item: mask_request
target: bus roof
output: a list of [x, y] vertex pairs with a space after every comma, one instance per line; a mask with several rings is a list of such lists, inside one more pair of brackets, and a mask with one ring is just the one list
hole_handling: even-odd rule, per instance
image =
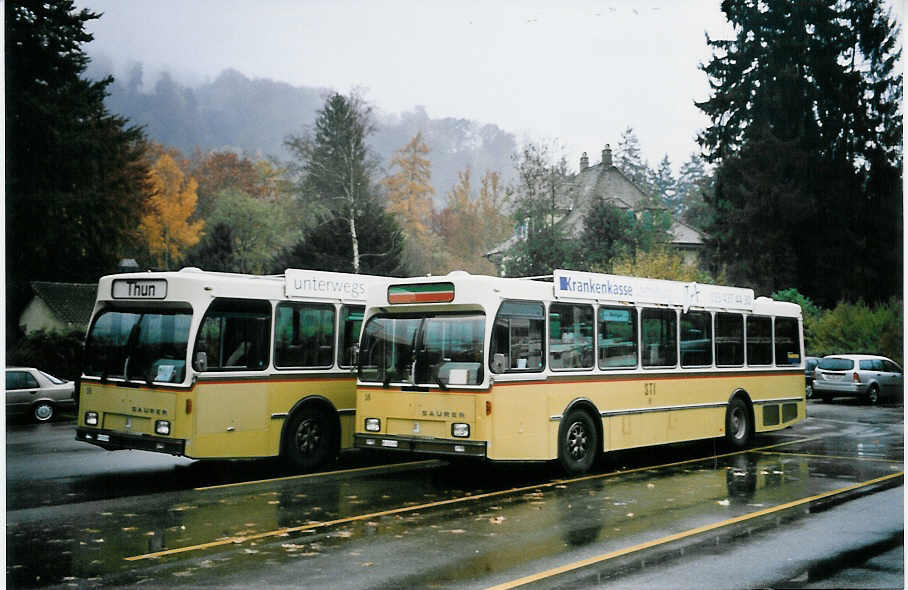
[[414, 305], [447, 303], [455, 305], [492, 307], [502, 299], [514, 299], [556, 301], [579, 301], [624, 304], [666, 305], [684, 309], [695, 308], [797, 317], [801, 316], [800, 306], [792, 303], [774, 301], [765, 297], [755, 298], [752, 289], [687, 282], [643, 278], [556, 269], [550, 280], [534, 280], [527, 278], [505, 278], [471, 274], [457, 270], [447, 275], [390, 280], [386, 294], [377, 288], [369, 293], [369, 307], [395, 308]]
[[287, 269], [283, 275], [259, 275], [206, 271], [196, 268], [189, 267], [176, 271], [165, 271], [138, 273], [121, 273], [102, 277], [99, 282], [98, 301], [191, 301], [196, 298], [225, 297], [338, 301], [365, 303], [370, 287], [386, 284], [391, 279], [387, 277], [298, 269]]

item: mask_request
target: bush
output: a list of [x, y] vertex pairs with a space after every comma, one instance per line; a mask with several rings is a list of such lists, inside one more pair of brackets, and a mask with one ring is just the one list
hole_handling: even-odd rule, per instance
[[813, 318], [806, 317], [807, 329], [811, 335], [811, 340], [808, 346], [808, 353], [817, 356], [839, 353], [858, 353], [877, 354], [886, 356], [903, 365], [903, 303], [900, 299], [892, 298], [887, 302], [872, 308], [862, 301], [855, 303], [841, 303], [832, 310], [821, 313]]
[[[700, 269], [694, 264], [686, 263], [682, 254], [665, 247], [658, 247], [646, 252], [638, 252], [636, 257], [627, 256], [614, 261], [611, 272], [615, 274], [649, 278], [671, 280], [687, 282], [714, 283], [715, 281], [709, 274]], [[607, 272], [602, 268], [594, 268], [592, 272]]]
[[57, 377], [69, 380], [75, 380], [81, 375], [81, 358], [84, 335], [81, 331], [74, 331], [64, 334], [39, 330], [20, 339], [13, 350], [7, 354], [7, 364], [11, 366], [25, 366], [38, 368]]

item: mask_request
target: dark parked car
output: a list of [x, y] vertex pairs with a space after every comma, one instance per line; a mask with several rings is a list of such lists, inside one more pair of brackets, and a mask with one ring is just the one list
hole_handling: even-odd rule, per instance
[[811, 399], [813, 396], [813, 384], [815, 369], [820, 359], [816, 357], [809, 356], [805, 358], [805, 384], [806, 398]]
[[872, 404], [876, 404], [882, 397], [899, 398], [903, 397], [903, 372], [900, 366], [888, 358], [874, 355], [832, 355], [822, 358], [816, 367], [812, 393], [826, 401], [838, 396], [862, 397]]
[[73, 382], [57, 378], [36, 368], [18, 367], [7, 367], [6, 372], [6, 411], [8, 416], [29, 415], [38, 422], [47, 422], [53, 419], [59, 409], [73, 409], [76, 404], [74, 393], [75, 388]]

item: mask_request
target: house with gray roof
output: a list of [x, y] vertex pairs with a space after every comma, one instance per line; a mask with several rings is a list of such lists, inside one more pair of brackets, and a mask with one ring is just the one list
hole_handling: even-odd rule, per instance
[[[640, 215], [647, 211], [666, 211], [667, 207], [649, 196], [614, 165], [610, 146], [606, 143], [600, 163], [591, 166], [586, 152], [581, 156], [579, 172], [569, 176], [560, 186], [556, 187], [554, 209], [561, 216], [555, 222], [567, 236], [579, 237], [583, 231], [584, 222], [598, 197], [617, 207]], [[669, 232], [671, 239], [670, 246], [683, 254], [686, 262], [695, 263], [705, 243], [704, 236], [696, 229], [674, 220]], [[526, 235], [518, 229], [516, 234], [484, 255], [500, 268], [506, 263], [506, 251]]]
[[42, 329], [48, 332], [67, 333], [73, 331], [85, 332], [89, 323], [97, 292], [97, 284], [83, 284], [34, 281], [30, 283], [34, 295], [19, 317], [18, 325], [25, 335]]

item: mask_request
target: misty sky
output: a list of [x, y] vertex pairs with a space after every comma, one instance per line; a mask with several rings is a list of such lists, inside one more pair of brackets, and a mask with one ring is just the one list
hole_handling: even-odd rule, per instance
[[654, 168], [667, 152], [675, 170], [698, 149], [694, 137], [709, 122], [692, 103], [709, 97], [706, 76], [696, 67], [710, 58], [704, 35], [727, 37], [731, 33], [716, 0], [501, 1], [497, 0], [432, 2], [424, 0], [344, 1], [320, 0], [77, 0], [77, 5], [105, 15], [88, 25], [96, 40], [85, 48], [91, 54], [104, 53], [118, 69], [138, 60], [146, 65], [146, 74], [164, 67], [184, 82], [212, 80], [225, 68], [234, 68], [250, 78], [263, 77], [292, 84], [332, 88], [345, 93], [358, 86], [379, 111], [393, 114], [422, 104], [432, 118], [462, 117], [495, 124], [522, 140], [557, 140], [574, 169], [583, 150], [595, 164], [605, 143], [616, 145], [624, 128], [634, 128], [646, 158]]

